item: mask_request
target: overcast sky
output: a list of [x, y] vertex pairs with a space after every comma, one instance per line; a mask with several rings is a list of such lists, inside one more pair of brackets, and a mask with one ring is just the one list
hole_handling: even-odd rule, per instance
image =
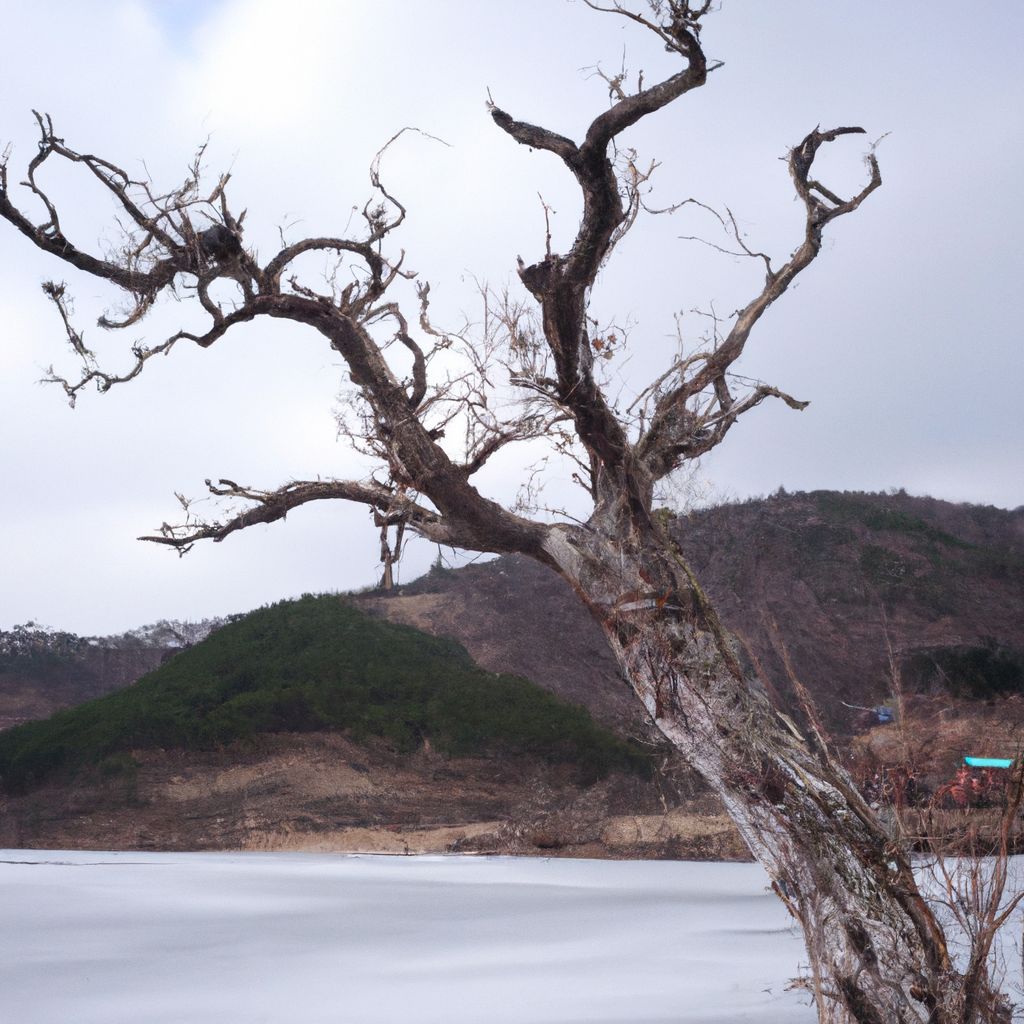
[[[812, 403], [800, 414], [776, 402], [750, 413], [699, 470], [706, 490], [739, 498], [776, 490], [907, 488], [908, 492], [1011, 508], [1024, 504], [1020, 253], [1024, 7], [1016, 0], [970, 5], [939, 0], [725, 1], [703, 33], [707, 55], [725, 62], [706, 85], [632, 131], [623, 141], [660, 165], [651, 204], [665, 206], [689, 197], [734, 211], [752, 246], [784, 259], [800, 241], [801, 211], [780, 158], [814, 126], [863, 125], [868, 136], [842, 139], [822, 157], [819, 179], [846, 194], [864, 182], [863, 150], [877, 137], [884, 184], [858, 212], [831, 225], [823, 254], [757, 327], [739, 370]], [[635, 27], [567, 0], [34, 0], [5, 7], [5, 54], [0, 70], [0, 147], [12, 142], [11, 182], [20, 181], [36, 146], [31, 108], [48, 111], [68, 144], [170, 187], [181, 180], [196, 145], [210, 136], [205, 161], [212, 175], [230, 167], [232, 205], [248, 209], [246, 243], [270, 254], [280, 235], [339, 234], [369, 195], [367, 167], [380, 146], [407, 124], [445, 141], [406, 135], [384, 157], [384, 179], [410, 210], [395, 244], [432, 288], [436, 319], [453, 323], [477, 311], [474, 280], [513, 284], [516, 255], [532, 262], [544, 253], [541, 195], [553, 210], [553, 248], [565, 252], [578, 222], [580, 200], [555, 157], [519, 148], [489, 121], [486, 92], [514, 116], [578, 138], [607, 101], [607, 88], [587, 68], [643, 70], [647, 83], [677, 70], [667, 54]], [[76, 368], [57, 317], [38, 287], [46, 279], [67, 280], [86, 342], [109, 368], [125, 368], [133, 340], [160, 341], [195, 314], [171, 301], [134, 330], [105, 335], [94, 321], [118, 296], [35, 250], [6, 223], [0, 223], [1, 628], [31, 619], [82, 633], [111, 633], [165, 617], [200, 619], [299, 594], [367, 585], [378, 575], [375, 534], [365, 510], [334, 503], [297, 510], [283, 522], [198, 547], [185, 558], [133, 538], [176, 519], [174, 492], [201, 497], [206, 476], [272, 488], [290, 479], [364, 473], [335, 432], [342, 368], [319, 334], [278, 322], [248, 325], [206, 350], [180, 346], [130, 384], [67, 406], [59, 389], [36, 385], [48, 365], [71, 376]], [[597, 283], [594, 311], [632, 324], [628, 361], [617, 378], [627, 393], [658, 372], [674, 352], [674, 312], [692, 343], [704, 328], [696, 309], [729, 313], [755, 294], [763, 272], [680, 236], [718, 237], [711, 219], [692, 208], [639, 222]], [[116, 237], [110, 204], [87, 175], [56, 168], [46, 176], [68, 237], [97, 253]], [[507, 460], [479, 482], [488, 493], [508, 499], [517, 472]], [[437, 553], [423, 542], [409, 548], [403, 578], [417, 576]]]

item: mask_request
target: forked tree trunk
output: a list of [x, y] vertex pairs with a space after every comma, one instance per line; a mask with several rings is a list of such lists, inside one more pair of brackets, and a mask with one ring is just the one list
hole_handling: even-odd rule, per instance
[[761, 686], [745, 678], [726, 633], [667, 533], [641, 544], [583, 529], [553, 530], [545, 551], [606, 630], [622, 670], [660, 729], [719, 795], [750, 849], [771, 875], [773, 887], [803, 928], [813, 974], [809, 980], [823, 1024], [911, 1022], [966, 1024], [1009, 1020], [1009, 1004], [981, 978], [970, 983], [952, 967], [943, 934], [916, 885], [906, 850], [882, 825], [828, 749], [812, 717], [802, 729], [772, 705]]

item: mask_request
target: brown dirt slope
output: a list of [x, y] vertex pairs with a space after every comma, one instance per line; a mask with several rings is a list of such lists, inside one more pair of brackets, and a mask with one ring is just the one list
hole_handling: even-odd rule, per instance
[[400, 853], [431, 852], [498, 853], [616, 858], [748, 859], [743, 843], [714, 801], [700, 795], [688, 795], [659, 775], [652, 779], [615, 774], [595, 784], [585, 782], [571, 765], [553, 766], [526, 756], [445, 760], [426, 749], [400, 756], [379, 741], [359, 746], [337, 733], [273, 734], [213, 752], [135, 751], [136, 767], [105, 775], [99, 770], [76, 778], [72, 785], [54, 783], [19, 797], [0, 798], [0, 847], [61, 849], [294, 850]]
[[842, 703], [872, 706], [890, 699], [892, 688], [890, 647], [907, 691], [917, 690], [923, 682], [908, 673], [907, 660], [917, 652], [957, 646], [992, 645], [1024, 650], [1024, 508], [1009, 512], [989, 507], [958, 505], [906, 495], [818, 492], [778, 496], [712, 509], [676, 522], [681, 546], [728, 627], [747, 642], [776, 688], [787, 690], [787, 656], [797, 677], [810, 689], [831, 727], [850, 732], [857, 716]]
[[435, 634], [455, 636], [479, 664], [490, 671], [524, 675], [570, 702], [587, 706], [598, 722], [625, 732], [639, 712], [635, 698], [619, 675], [617, 664], [601, 630], [564, 580], [548, 569], [523, 556], [506, 556], [453, 571], [433, 572], [410, 585], [390, 591], [374, 591], [352, 597], [354, 604], [364, 612]]

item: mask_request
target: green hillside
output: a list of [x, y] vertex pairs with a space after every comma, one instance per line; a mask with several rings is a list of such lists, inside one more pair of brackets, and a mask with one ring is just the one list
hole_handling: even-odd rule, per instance
[[428, 635], [410, 627], [380, 621], [354, 609], [338, 596], [305, 597], [260, 609], [220, 629], [128, 688], [0, 733], [0, 778], [8, 791], [28, 789], [53, 773], [98, 766], [106, 773], [131, 764], [130, 750], [150, 747], [209, 749], [265, 732], [343, 729], [359, 742], [378, 736], [401, 751], [413, 751], [428, 737], [434, 749], [453, 757], [519, 752], [578, 764], [595, 777], [615, 768], [646, 770], [648, 756], [595, 724], [587, 710], [566, 703], [522, 677], [490, 674], [476, 665], [458, 641]]

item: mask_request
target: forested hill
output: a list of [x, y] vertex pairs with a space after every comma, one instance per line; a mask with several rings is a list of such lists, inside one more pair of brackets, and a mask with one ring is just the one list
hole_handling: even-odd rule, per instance
[[[850, 725], [856, 713], [844, 705], [872, 706], [888, 699], [891, 688], [890, 648], [907, 687], [959, 686], [967, 696], [985, 696], [987, 686], [1017, 687], [1024, 640], [1024, 509], [1009, 511], [895, 494], [819, 492], [796, 494], [779, 493], [767, 498], [711, 508], [673, 521], [674, 534], [729, 628], [744, 639], [776, 689], [787, 689], [786, 656], [795, 674], [812, 690], [833, 726]], [[456, 570], [439, 570], [390, 592], [372, 591], [349, 598], [362, 610], [436, 634], [455, 636], [483, 668], [526, 676], [571, 701], [588, 706], [598, 720], [626, 731], [639, 708], [620, 678], [604, 636], [567, 585], [547, 569], [514, 555]], [[0, 719], [34, 718], [125, 685], [158, 664], [169, 646], [147, 640], [145, 644], [87, 645], [49, 657], [0, 659]]]
[[57, 772], [96, 768], [118, 771], [134, 767], [132, 750], [212, 750], [269, 733], [300, 733], [337, 729], [359, 743], [377, 737], [398, 752], [412, 753], [423, 745], [456, 758], [526, 754], [554, 763], [572, 763], [596, 779], [613, 770], [648, 771], [649, 757], [596, 724], [586, 710], [566, 703], [522, 677], [489, 673], [479, 668], [457, 641], [368, 617], [339, 596], [307, 597], [256, 610], [222, 627], [129, 687], [61, 711], [44, 721], [28, 722], [0, 733], [0, 778], [7, 791], [33, 788]]
[[[1024, 645], [1024, 508], [1008, 511], [895, 494], [815, 492], [807, 494], [777, 494], [767, 499], [711, 509], [678, 524], [677, 535], [699, 578], [703, 580], [729, 628], [745, 638], [774, 682], [786, 685], [786, 654], [796, 675], [811, 689], [823, 711], [837, 724], [850, 717], [841, 703], [872, 705], [890, 698], [894, 668], [908, 692], [954, 687], [956, 696], [987, 697], [1024, 684], [1023, 672], [1000, 673], [998, 664], [1019, 664]], [[973, 679], [959, 663], [980, 665], [981, 678]], [[939, 664], [950, 667], [944, 678], [936, 678]]]

